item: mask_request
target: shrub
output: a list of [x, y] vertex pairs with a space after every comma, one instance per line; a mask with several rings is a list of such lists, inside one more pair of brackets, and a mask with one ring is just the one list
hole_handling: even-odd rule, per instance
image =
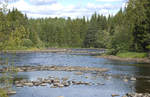
[[23, 39], [23, 46], [28, 47], [32, 47], [33, 46], [33, 42], [29, 39]]

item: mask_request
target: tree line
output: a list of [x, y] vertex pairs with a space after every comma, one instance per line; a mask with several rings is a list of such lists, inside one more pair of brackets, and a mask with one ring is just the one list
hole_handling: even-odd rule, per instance
[[149, 50], [150, 48], [150, 1], [148, 0], [129, 0], [126, 7], [120, 10], [116, 15], [112, 16], [113, 15], [106, 16], [95, 13], [92, 15], [90, 19], [85, 18], [87, 17], [72, 19], [69, 16], [67, 19], [63, 18], [42, 18], [32, 19], [27, 17], [27, 15], [23, 14], [19, 11], [16, 9], [6, 11], [1, 8], [0, 11], [0, 48], [3, 49], [22, 49], [36, 47], [36, 48], [55, 47], [81, 48], [106, 48], [111, 50], [110, 54], [115, 54], [120, 51], [131, 51], [144, 52]]

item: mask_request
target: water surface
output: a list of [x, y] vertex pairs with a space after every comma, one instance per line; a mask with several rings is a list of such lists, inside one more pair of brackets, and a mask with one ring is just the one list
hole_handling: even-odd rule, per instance
[[[30, 87], [18, 88], [14, 87], [15, 91], [16, 89], [18, 94], [10, 96], [13, 97], [56, 97], [60, 96], [69, 97], [111, 97], [111, 94], [118, 94], [121, 96], [129, 92], [149, 92], [150, 94], [150, 78], [149, 80], [150, 74], [150, 65], [146, 64], [140, 64], [128, 62], [115, 61], [102, 58], [98, 58], [87, 54], [85, 55], [81, 54], [55, 53], [20, 53], [14, 54], [11, 53], [7, 54], [1, 54], [2, 58], [7, 60], [10, 65], [12, 64], [16, 66], [22, 66], [27, 65], [31, 66], [32, 65], [34, 66], [39, 65], [50, 66], [54, 65], [65, 66], [74, 66], [93, 67], [97, 67], [108, 68], [111, 70], [106, 74], [120, 75], [141, 76], [145, 76], [145, 78], [141, 79], [137, 79], [137, 81], [131, 81], [125, 82], [120, 78], [115, 77], [109, 78], [105, 78], [94, 73], [89, 72], [82, 75], [75, 75], [75, 72], [55, 71], [46, 71], [26, 72], [21, 72], [16, 76], [26, 78], [32, 80], [36, 80], [37, 77], [43, 77], [53, 76], [61, 78], [63, 77], [67, 77], [71, 80], [78, 80], [95, 83], [94, 85], [90, 86], [81, 85], [77, 86], [72, 86], [65, 88], [58, 88], [54, 89], [49, 86], [43, 87]], [[99, 85], [96, 83], [103, 83], [106, 85]], [[89, 76], [86, 79], [85, 76]]]

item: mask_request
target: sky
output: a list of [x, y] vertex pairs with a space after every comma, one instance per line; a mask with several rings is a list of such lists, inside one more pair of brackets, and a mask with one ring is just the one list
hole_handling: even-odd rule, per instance
[[102, 14], [108, 16], [109, 14], [114, 15], [117, 13], [120, 8], [124, 8], [125, 4], [125, 0], [11, 0], [11, 2], [9, 2], [8, 7], [9, 9], [16, 8], [22, 12], [22, 13], [26, 13], [28, 17], [33, 18], [39, 18], [44, 17], [42, 18], [49, 17], [61, 17], [65, 18], [69, 17], [74, 18], [80, 18], [84, 16], [88, 17], [89, 18], [92, 14], [96, 12], [100, 14]]

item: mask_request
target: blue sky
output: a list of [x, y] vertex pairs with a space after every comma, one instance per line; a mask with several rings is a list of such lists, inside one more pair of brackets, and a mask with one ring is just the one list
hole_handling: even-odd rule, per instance
[[10, 0], [13, 2], [9, 3], [8, 7], [11, 9], [14, 7], [18, 9], [22, 12], [27, 14], [28, 17], [36, 18], [43, 17], [64, 17], [79, 18], [84, 16], [89, 17], [95, 12], [108, 16], [106, 15], [111, 14], [116, 14], [119, 9], [125, 6], [125, 1], [127, 0]]

